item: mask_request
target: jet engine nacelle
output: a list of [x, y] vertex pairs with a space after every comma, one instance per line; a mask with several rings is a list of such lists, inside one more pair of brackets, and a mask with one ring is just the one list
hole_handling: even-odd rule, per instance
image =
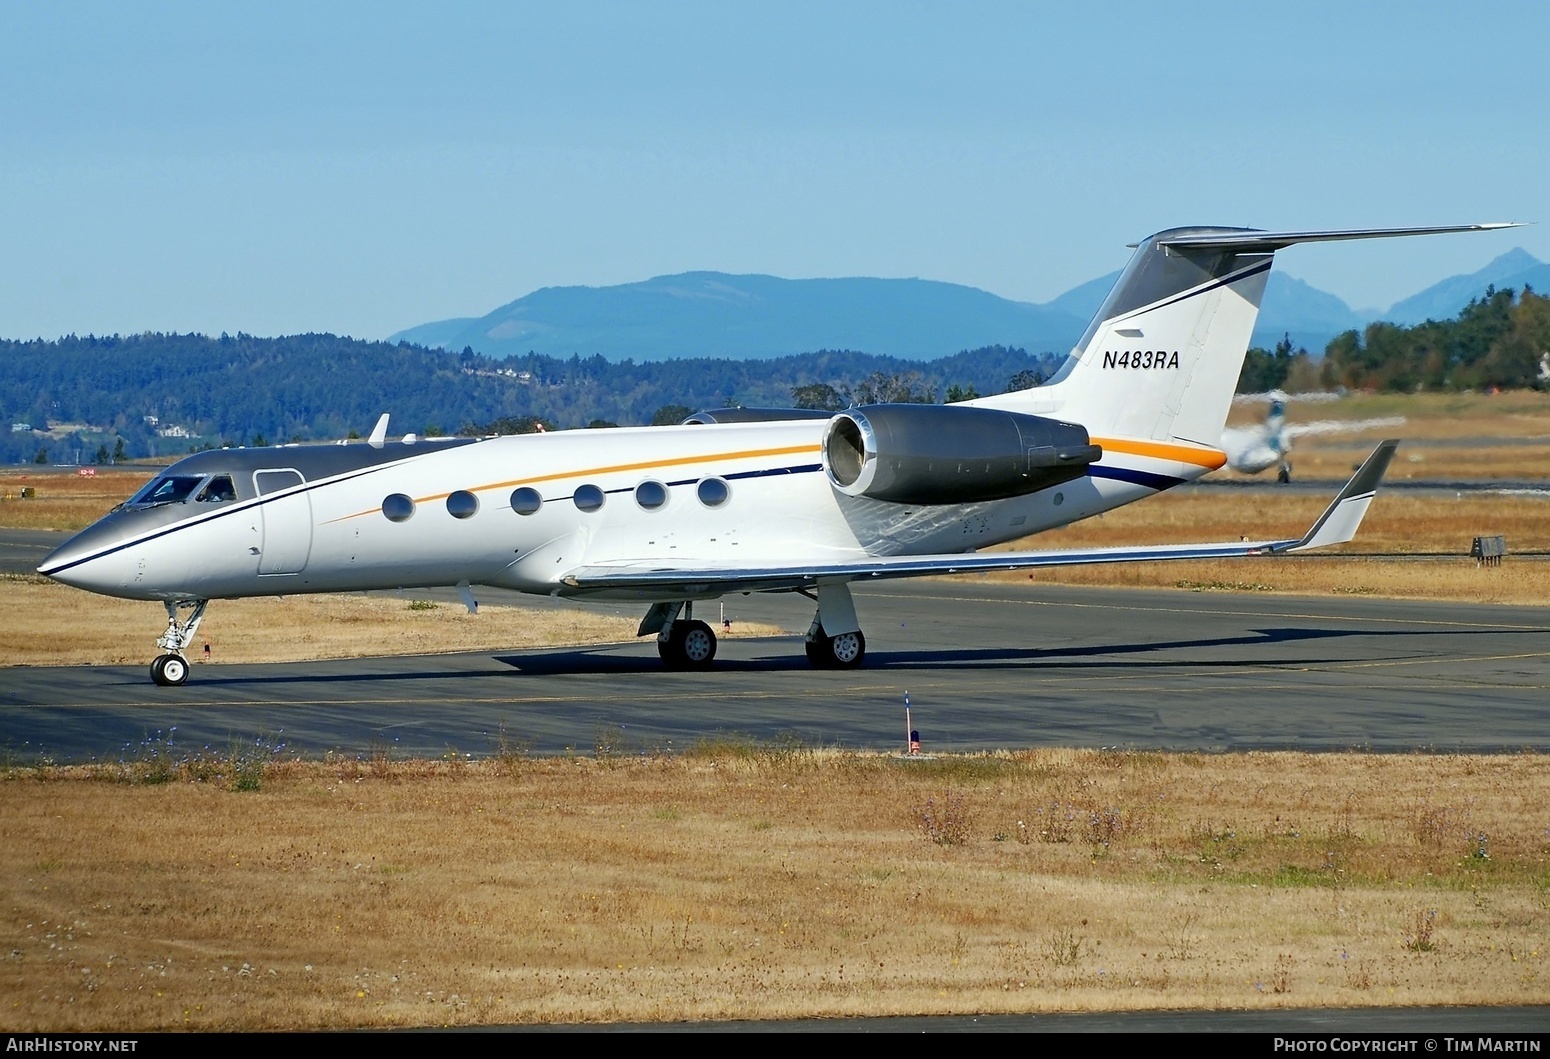
[[952, 504], [994, 500], [1024, 495], [1082, 477], [1089, 464], [1101, 458], [1102, 448], [1092, 444], [1084, 427], [1041, 417], [979, 407], [892, 404], [857, 407], [835, 415], [824, 434], [821, 463], [834, 488], [847, 495], [908, 504]]

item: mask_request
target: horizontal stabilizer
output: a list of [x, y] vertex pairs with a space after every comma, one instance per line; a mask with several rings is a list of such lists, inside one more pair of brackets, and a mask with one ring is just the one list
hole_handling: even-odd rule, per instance
[[573, 569], [561, 578], [565, 595], [618, 592], [660, 592], [663, 598], [708, 598], [739, 591], [774, 591], [810, 588], [820, 583], [930, 575], [946, 575], [1124, 562], [1236, 558], [1304, 551], [1352, 540], [1399, 443], [1390, 439], [1380, 444], [1302, 538], [1269, 541], [913, 556], [889, 556], [827, 562], [749, 566], [698, 564], [691, 560], [672, 562], [650, 559], [601, 563]]
[[1164, 236], [1157, 240], [1158, 245], [1183, 249], [1221, 249], [1244, 253], [1272, 252], [1298, 243], [1340, 241], [1497, 230], [1521, 226], [1520, 222], [1499, 222], [1453, 226], [1386, 228], [1285, 232], [1275, 232], [1246, 229], [1235, 231], [1216, 230], [1208, 233]]

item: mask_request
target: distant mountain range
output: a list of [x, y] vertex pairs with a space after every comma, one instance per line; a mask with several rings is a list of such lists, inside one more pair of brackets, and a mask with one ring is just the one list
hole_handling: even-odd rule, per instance
[[1511, 288], [1521, 291], [1526, 284], [1542, 295], [1550, 291], [1550, 264], [1541, 262], [1521, 248], [1515, 248], [1493, 260], [1477, 272], [1445, 279], [1408, 298], [1394, 304], [1381, 318], [1400, 324], [1414, 324], [1430, 319], [1446, 319], [1455, 316], [1471, 299], [1479, 297], [1489, 285], [1498, 289]]
[[[932, 359], [965, 349], [996, 344], [1064, 354], [1078, 339], [1120, 273], [1088, 281], [1043, 304], [1012, 301], [972, 287], [917, 279], [848, 278], [792, 280], [769, 276], [692, 272], [607, 287], [553, 287], [540, 289], [480, 317], [437, 321], [402, 330], [388, 340], [508, 357], [532, 352], [549, 356], [592, 355], [640, 361], [702, 357], [763, 359], [822, 349], [850, 349], [909, 359]], [[1340, 298], [1278, 271], [1271, 274], [1253, 342], [1267, 349], [1287, 333], [1295, 344], [1319, 353], [1335, 335], [1382, 318], [1402, 325], [1452, 317], [1489, 286], [1550, 290], [1550, 266], [1520, 248], [1505, 253], [1475, 273], [1448, 278], [1384, 310], [1354, 310]]]

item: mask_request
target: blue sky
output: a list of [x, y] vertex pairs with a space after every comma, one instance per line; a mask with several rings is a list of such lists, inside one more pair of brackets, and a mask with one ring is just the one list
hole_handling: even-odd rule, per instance
[[1354, 304], [1380, 307], [1519, 245], [1550, 261], [1550, 79], [1544, 76], [1550, 5], [1535, 3], [1050, 4], [786, 3], [525, 4], [45, 3], [5, 0], [0, 22], [0, 337], [163, 330], [276, 334], [319, 329], [372, 338], [433, 319], [480, 314], [543, 285], [620, 283], [692, 268], [807, 276], [917, 276], [974, 285], [1011, 298], [1041, 302], [1124, 263], [1127, 241], [1185, 222], [1304, 228], [1517, 220], [1547, 222], [1517, 232], [1293, 248], [1278, 266]]

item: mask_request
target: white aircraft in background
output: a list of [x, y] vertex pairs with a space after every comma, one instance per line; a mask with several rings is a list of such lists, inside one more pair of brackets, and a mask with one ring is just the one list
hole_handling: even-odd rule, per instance
[[1351, 421], [1329, 420], [1295, 424], [1286, 424], [1286, 404], [1295, 401], [1320, 401], [1336, 399], [1337, 395], [1320, 393], [1289, 395], [1279, 390], [1261, 394], [1239, 394], [1233, 403], [1268, 402], [1268, 412], [1264, 422], [1250, 426], [1225, 428], [1220, 444], [1226, 456], [1227, 467], [1242, 473], [1257, 474], [1272, 467], [1278, 467], [1278, 482], [1287, 483], [1291, 479], [1290, 449], [1294, 439], [1307, 436], [1357, 432], [1402, 426], [1406, 421], [1402, 416], [1375, 418]]
[[1338, 544], [1353, 537], [1397, 444], [1384, 441], [1308, 531], [1298, 538], [1252, 542], [985, 553], [977, 550], [1096, 515], [1203, 475], [1227, 461], [1218, 445], [1275, 251], [1296, 243], [1479, 230], [1506, 225], [1281, 233], [1216, 227], [1176, 228], [1144, 239], [1061, 371], [1047, 385], [952, 405], [872, 405], [806, 419], [788, 411], [739, 413], [752, 421], [466, 439], [387, 441], [385, 416], [368, 442], [209, 451], [176, 462], [122, 506], [50, 553], [38, 571], [63, 583], [117, 597], [163, 601], [169, 621], [150, 675], [160, 685], [181, 685], [190, 673], [185, 655], [210, 599], [456, 585], [472, 610], [474, 584], [580, 599], [639, 601], [648, 608], [638, 634], [656, 634], [661, 657], [672, 667], [706, 667], [717, 650], [711, 626], [692, 617], [693, 603], [740, 592], [800, 592], [817, 603], [805, 650], [815, 666], [860, 665], [866, 646], [849, 587], [855, 581], [1079, 564], [1266, 555]]

